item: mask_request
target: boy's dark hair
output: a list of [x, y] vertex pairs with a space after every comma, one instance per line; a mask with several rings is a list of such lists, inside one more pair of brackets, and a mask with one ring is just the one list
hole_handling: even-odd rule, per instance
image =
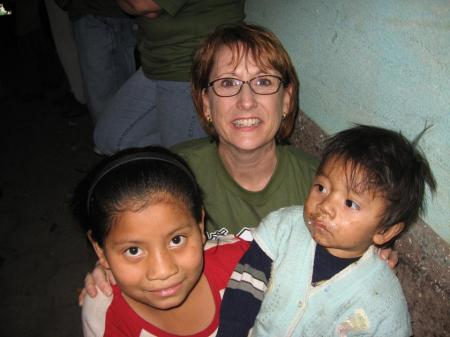
[[117, 214], [127, 210], [137, 211], [153, 203], [172, 201], [182, 202], [187, 208], [198, 223], [202, 220], [202, 192], [192, 172], [185, 161], [181, 157], [166, 149], [158, 146], [152, 146], [144, 148], [124, 150], [111, 157], [106, 158], [97, 165], [76, 188], [72, 204], [74, 214], [86, 232], [90, 231], [92, 238], [102, 247], [104, 240], [109, 232]]
[[[381, 228], [386, 229], [398, 223], [403, 222], [406, 230], [425, 209], [425, 186], [427, 185], [433, 194], [436, 189], [436, 182], [426, 158], [420, 151], [417, 146], [418, 141], [428, 128], [427, 127], [411, 142], [399, 132], [372, 126], [362, 125], [357, 125], [351, 128], [341, 131], [332, 137], [326, 142], [318, 172], [322, 170], [324, 164], [330, 160], [339, 159], [351, 167], [351, 176], [347, 178], [351, 187], [359, 192], [367, 190], [379, 193], [386, 199], [387, 203], [385, 211], [380, 222]], [[355, 178], [360, 172], [364, 175], [362, 180]]]

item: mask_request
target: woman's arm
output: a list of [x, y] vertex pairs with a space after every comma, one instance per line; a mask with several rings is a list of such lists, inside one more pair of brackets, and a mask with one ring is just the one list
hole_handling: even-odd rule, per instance
[[106, 322], [107, 314], [108, 309], [112, 302], [112, 296], [108, 297], [100, 293], [96, 298], [87, 298], [82, 308], [82, 325], [83, 333], [84, 337], [103, 337], [105, 332], [107, 321]]
[[85, 300], [85, 297], [88, 296], [92, 298], [96, 297], [100, 289], [100, 293], [107, 296], [112, 296], [112, 289], [111, 284], [116, 284], [115, 280], [112, 274], [109, 270], [105, 270], [98, 262], [95, 267], [91, 273], [87, 273], [84, 282], [84, 287], [79, 295], [79, 305], [82, 306]]
[[379, 250], [378, 254], [381, 259], [386, 261], [386, 262], [391, 269], [395, 269], [398, 263], [398, 253], [396, 250], [389, 248], [385, 248]]

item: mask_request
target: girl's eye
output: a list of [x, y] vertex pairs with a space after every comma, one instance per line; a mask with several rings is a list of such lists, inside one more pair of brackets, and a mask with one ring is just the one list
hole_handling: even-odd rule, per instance
[[185, 243], [186, 239], [184, 236], [178, 235], [174, 237], [173, 237], [170, 242], [170, 247], [177, 247]]
[[125, 255], [132, 257], [136, 257], [142, 255], [142, 250], [140, 248], [136, 247], [130, 247], [125, 251]]
[[360, 208], [360, 207], [357, 203], [352, 200], [348, 199], [345, 200], [345, 205], [350, 208], [357, 210], [361, 209]]

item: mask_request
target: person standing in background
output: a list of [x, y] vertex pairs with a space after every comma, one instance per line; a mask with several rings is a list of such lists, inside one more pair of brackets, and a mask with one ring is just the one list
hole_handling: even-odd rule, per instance
[[60, 8], [54, 0], [45, 0], [45, 4], [47, 11], [50, 26], [56, 50], [70, 86], [70, 91], [73, 96], [71, 99], [75, 99], [80, 104], [85, 104], [86, 102], [80, 68], [77, 49], [73, 35], [72, 27], [67, 12]]
[[163, 0], [118, 0], [119, 5], [129, 14], [137, 16], [138, 33], [141, 68], [123, 85], [112, 100], [96, 125], [94, 133], [94, 142], [102, 154], [110, 155], [122, 149], [158, 144], [170, 146], [185, 140], [197, 138], [204, 136], [192, 99], [190, 89], [190, 73], [193, 55], [204, 38], [218, 26], [225, 24], [233, 24], [241, 22], [244, 18], [244, 8], [245, 0], [179, 0], [175, 1]]
[[136, 68], [134, 53], [136, 42], [133, 26], [135, 20], [122, 11], [115, 0], [72, 0], [66, 9], [72, 22], [74, 36], [77, 47], [86, 100], [94, 125], [100, 117], [109, 101], [125, 81], [135, 72]]

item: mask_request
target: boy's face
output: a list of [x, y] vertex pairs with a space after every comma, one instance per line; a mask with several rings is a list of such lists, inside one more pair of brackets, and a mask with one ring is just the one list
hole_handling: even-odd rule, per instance
[[129, 305], [140, 314], [147, 313], [152, 310], [171, 309], [182, 304], [201, 277], [203, 265], [203, 246], [205, 238], [203, 234], [203, 221], [198, 225], [183, 203], [174, 201], [151, 204], [138, 211], [125, 211], [118, 214], [105, 241], [104, 249], [94, 246], [104, 267], [110, 268], [121, 291]]
[[316, 175], [304, 206], [304, 219], [313, 238], [317, 243], [325, 247], [332, 255], [345, 258], [362, 256], [369, 246], [374, 243], [381, 244], [380, 240], [383, 235], [379, 226], [379, 222], [387, 203], [381, 194], [373, 191], [355, 191], [351, 186], [358, 186], [364, 178], [363, 172], [356, 172], [353, 177], [356, 181], [351, 182], [351, 170], [350, 165], [345, 165], [342, 160], [331, 158], [324, 166], [322, 171]]

